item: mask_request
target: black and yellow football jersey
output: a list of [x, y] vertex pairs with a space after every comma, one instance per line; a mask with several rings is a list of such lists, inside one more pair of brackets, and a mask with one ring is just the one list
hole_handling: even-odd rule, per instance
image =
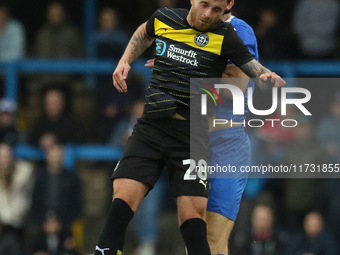
[[216, 78], [221, 77], [229, 59], [237, 66], [245, 64], [253, 59], [247, 48], [237, 34], [236, 30], [232, 25], [221, 20], [216, 23], [207, 31], [202, 32], [190, 26], [187, 21], [188, 10], [163, 7], [156, 11], [146, 24], [147, 34], [151, 37], [155, 38], [156, 52], [155, 63], [152, 78], [146, 94], [146, 103], [144, 112], [144, 116], [153, 117], [165, 117], [174, 115], [176, 112], [187, 118], [189, 117], [190, 94], [190, 78]]

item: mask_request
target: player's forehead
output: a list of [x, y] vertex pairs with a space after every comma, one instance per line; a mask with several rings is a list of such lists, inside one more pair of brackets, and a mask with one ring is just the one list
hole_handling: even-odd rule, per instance
[[213, 7], [216, 7], [225, 8], [228, 3], [228, 0], [198, 0], [199, 2], [208, 4]]

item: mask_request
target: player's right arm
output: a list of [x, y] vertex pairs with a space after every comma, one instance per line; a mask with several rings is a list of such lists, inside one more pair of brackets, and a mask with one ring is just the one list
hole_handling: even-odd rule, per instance
[[[229, 83], [234, 85], [241, 89], [243, 93], [244, 94], [249, 83], [249, 77], [239, 68], [234, 64], [228, 64], [225, 70], [222, 75], [222, 78], [227, 78]], [[230, 90], [228, 89], [219, 89], [219, 95], [224, 98], [226, 98], [232, 100], [233, 96]]]
[[120, 60], [112, 76], [113, 80], [113, 84], [119, 92], [127, 92], [127, 86], [126, 81], [128, 74], [129, 70], [131, 69], [130, 64], [136, 59], [151, 45], [155, 38], [149, 36], [146, 30], [146, 26], [147, 22], [146, 22], [141, 25], [137, 29], [130, 40], [123, 55]]

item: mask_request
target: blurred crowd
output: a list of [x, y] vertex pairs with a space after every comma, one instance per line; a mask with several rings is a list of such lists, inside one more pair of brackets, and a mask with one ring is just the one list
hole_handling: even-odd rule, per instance
[[[21, 94], [18, 102], [2, 98], [0, 102], [0, 255], [51, 255], [82, 254], [82, 247], [77, 244], [73, 225], [82, 217], [84, 200], [81, 178], [77, 169], [69, 170], [63, 166], [64, 145], [71, 144], [98, 143], [107, 144], [123, 148], [137, 120], [142, 114], [144, 102], [143, 94], [147, 84], [138, 74], [131, 72], [128, 81], [130, 93], [120, 94], [113, 88], [110, 74], [95, 76], [95, 86], [90, 92], [94, 103], [86, 115], [96, 126], [90, 130], [74, 115], [73, 106], [77, 91], [70, 89], [80, 78], [74, 75], [56, 74], [37, 74], [22, 78]], [[230, 254], [259, 255], [289, 254], [300, 255], [331, 255], [340, 254], [340, 179], [291, 179], [249, 179], [238, 219], [230, 241]], [[261, 60], [303, 59], [308, 60], [340, 59], [339, 27], [340, 3], [336, 0], [260, 1], [236, 0], [234, 14], [248, 22], [253, 28], [257, 37]], [[271, 122], [260, 128], [247, 130], [251, 139], [253, 165], [268, 164], [340, 164], [340, 92], [335, 91], [325, 102], [325, 111], [314, 118], [302, 116], [297, 108], [289, 108], [287, 114], [290, 118], [299, 120], [296, 128], [270, 127]], [[26, 27], [20, 15], [12, 11], [14, 6], [0, 4], [0, 65], [6, 62], [25, 58], [54, 59], [64, 59], [85, 58], [84, 43], [80, 26], [73, 20], [65, 2], [46, 2], [45, 22], [38, 27]], [[132, 1], [136, 6], [130, 15], [125, 14], [121, 4], [107, 6], [98, 0], [97, 31], [91, 36], [95, 46], [91, 57], [99, 59], [116, 59], [121, 56], [136, 25], [131, 20], [131, 16], [138, 11], [137, 21], [144, 21], [160, 6], [190, 8], [189, 1], [164, 0], [150, 1]], [[161, 201], [166, 199], [166, 178], [161, 177], [161, 181], [143, 203], [137, 216], [136, 231], [138, 245], [135, 255], [155, 255], [157, 246], [159, 227], [156, 220], [161, 210]], [[46, 153], [46, 159], [41, 162], [22, 161], [15, 156], [17, 144], [27, 144], [43, 149]], [[42, 106], [36, 115], [23, 110], [30, 100], [24, 97], [29, 90], [38, 97]], [[0, 99], [3, 94], [4, 79], [0, 74]], [[271, 119], [281, 119], [280, 113], [274, 113]], [[153, 52], [148, 50], [142, 57], [151, 57]], [[34, 36], [27, 36], [26, 31], [34, 31]]]

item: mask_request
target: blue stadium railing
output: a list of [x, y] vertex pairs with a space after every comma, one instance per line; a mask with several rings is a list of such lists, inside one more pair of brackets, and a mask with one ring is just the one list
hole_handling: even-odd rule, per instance
[[[113, 146], [105, 145], [75, 145], [69, 144], [64, 146], [64, 167], [69, 170], [75, 170], [77, 160], [88, 161], [118, 161], [122, 154], [123, 150], [119, 148]], [[29, 145], [21, 144], [14, 147], [14, 153], [16, 157], [21, 159], [28, 160], [36, 160], [36, 161], [45, 159], [45, 151], [41, 149]]]
[[[86, 75], [91, 74], [111, 74], [118, 61], [79, 60], [41, 60], [27, 59], [25, 60], [10, 62], [4, 64], [5, 82], [5, 97], [9, 99], [17, 100], [18, 92], [18, 78], [20, 74], [54, 73], [73, 74], [82, 74]], [[340, 61], [266, 61], [265, 66], [287, 78], [294, 78], [298, 76], [340, 76]], [[143, 75], [147, 81], [151, 77], [151, 73], [150, 69], [144, 67], [146, 60], [141, 59], [135, 62], [132, 67], [133, 71]]]
[[[4, 63], [2, 67], [5, 77], [5, 97], [17, 101], [18, 97], [18, 82], [20, 74], [58, 73], [67, 74], [81, 74], [85, 75], [94, 74], [111, 74], [118, 61], [81, 60], [42, 60], [26, 59], [24, 60]], [[300, 76], [325, 76], [340, 77], [340, 61], [267, 61], [264, 65], [286, 78], [294, 78]], [[122, 151], [119, 149], [111, 146], [103, 145], [65, 145], [65, 167], [69, 169], [75, 169], [76, 161], [81, 160], [106, 161], [116, 161], [120, 158]], [[27, 145], [18, 145], [15, 150], [17, 157], [29, 160], [39, 160], [44, 159], [44, 151]], [[142, 59], [134, 63], [132, 67], [133, 71], [144, 76], [145, 80], [149, 80], [151, 76], [151, 70], [144, 67], [146, 60]]]
[[[67, 60], [44, 60], [26, 59], [18, 61], [8, 62], [3, 65], [3, 69], [5, 74], [5, 97], [16, 101], [18, 97], [18, 81], [19, 75], [24, 74], [54, 73], [67, 74], [81, 74], [85, 75], [98, 74], [111, 74], [117, 63], [117, 61], [80, 60], [81, 59]], [[144, 67], [146, 60], [138, 60], [132, 64], [133, 72], [141, 74], [145, 77], [145, 80], [149, 80], [152, 73], [150, 69]]]

